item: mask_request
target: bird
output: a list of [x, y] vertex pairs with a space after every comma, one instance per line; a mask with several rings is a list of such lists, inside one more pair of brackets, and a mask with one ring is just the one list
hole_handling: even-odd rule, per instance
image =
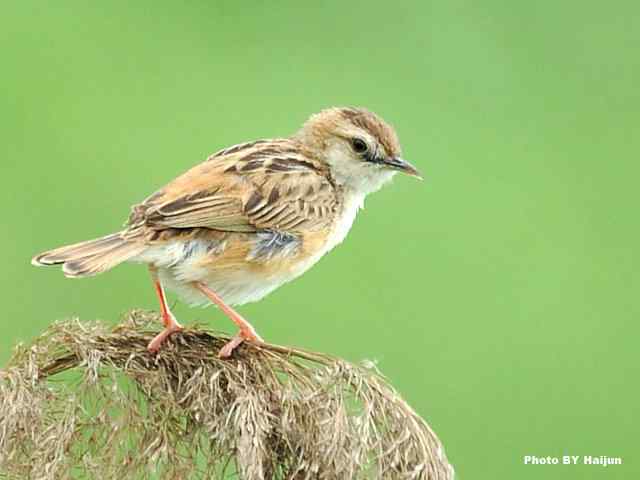
[[238, 332], [218, 352], [219, 358], [228, 358], [242, 342], [264, 343], [255, 328], [232, 307], [258, 301], [277, 288], [303, 274], [324, 255], [345, 239], [367, 195], [378, 190], [399, 172], [421, 179], [419, 171], [401, 156], [401, 147], [395, 129], [375, 113], [361, 107], [332, 107], [311, 115], [297, 132], [287, 137], [255, 140], [221, 149], [133, 207], [122, 230], [103, 237], [58, 248], [37, 255], [31, 260], [34, 266], [61, 265], [65, 277], [76, 278], [95, 276], [127, 261], [147, 265], [157, 294], [164, 328], [148, 345], [149, 352], [157, 352], [171, 335], [184, 329], [172, 313], [167, 302], [166, 291], [170, 290], [191, 305], [215, 305], [238, 326]]

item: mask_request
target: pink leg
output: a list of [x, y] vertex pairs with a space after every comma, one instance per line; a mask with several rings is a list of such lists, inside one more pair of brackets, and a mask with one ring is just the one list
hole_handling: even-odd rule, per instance
[[218, 354], [219, 358], [228, 358], [238, 346], [246, 340], [256, 343], [263, 343], [262, 339], [256, 332], [252, 325], [237, 312], [225, 303], [220, 296], [204, 284], [199, 282], [194, 282], [193, 285], [215, 304], [238, 326], [240, 330], [237, 335], [230, 340], [227, 344], [225, 344]]
[[166, 297], [162, 286], [158, 278], [157, 271], [155, 268], [150, 266], [149, 268], [160, 303], [162, 318], [163, 318], [164, 330], [155, 337], [148, 345], [147, 349], [153, 353], [157, 352], [166, 339], [172, 334], [183, 329], [182, 325], [179, 324], [170, 310], [166, 302]]

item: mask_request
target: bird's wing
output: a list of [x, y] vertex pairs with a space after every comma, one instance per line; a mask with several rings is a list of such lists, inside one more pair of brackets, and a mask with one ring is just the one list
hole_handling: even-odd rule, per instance
[[294, 233], [301, 231], [319, 230], [328, 227], [333, 220], [339, 205], [339, 200], [327, 167], [304, 152], [299, 145], [288, 139], [275, 140], [264, 140], [234, 146], [214, 154], [206, 161], [196, 166], [133, 208], [128, 224], [130, 229], [144, 227], [153, 230], [201, 228], [230, 232], [253, 232], [264, 229], [269, 229]]

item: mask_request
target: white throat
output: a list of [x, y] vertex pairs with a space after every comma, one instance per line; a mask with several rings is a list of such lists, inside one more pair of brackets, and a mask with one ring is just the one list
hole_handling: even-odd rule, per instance
[[351, 153], [345, 145], [339, 143], [333, 145], [329, 148], [326, 156], [326, 160], [330, 167], [334, 179], [345, 191], [345, 195], [350, 195], [360, 202], [360, 208], [365, 196], [378, 190], [393, 177], [396, 172], [367, 162], [353, 159]]

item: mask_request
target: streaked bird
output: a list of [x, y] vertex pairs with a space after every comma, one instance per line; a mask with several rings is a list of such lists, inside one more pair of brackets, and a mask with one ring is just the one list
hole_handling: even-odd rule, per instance
[[159, 299], [165, 329], [148, 344], [149, 351], [156, 352], [171, 334], [183, 328], [169, 309], [165, 294], [167, 287], [191, 304], [215, 303], [239, 328], [239, 332], [219, 352], [220, 358], [228, 357], [242, 341], [263, 342], [255, 330], [232, 306], [259, 300], [280, 286], [304, 273], [325, 254], [345, 239], [366, 196], [377, 190], [400, 171], [419, 178], [417, 169], [401, 158], [401, 149], [395, 130], [375, 114], [362, 108], [330, 108], [310, 117], [298, 132], [286, 138], [256, 140], [223, 149], [177, 178], [134, 207], [123, 230], [101, 238], [66, 246], [37, 255], [31, 262], [35, 265], [61, 265], [65, 276], [75, 278], [96, 275], [127, 261], [148, 265]]

